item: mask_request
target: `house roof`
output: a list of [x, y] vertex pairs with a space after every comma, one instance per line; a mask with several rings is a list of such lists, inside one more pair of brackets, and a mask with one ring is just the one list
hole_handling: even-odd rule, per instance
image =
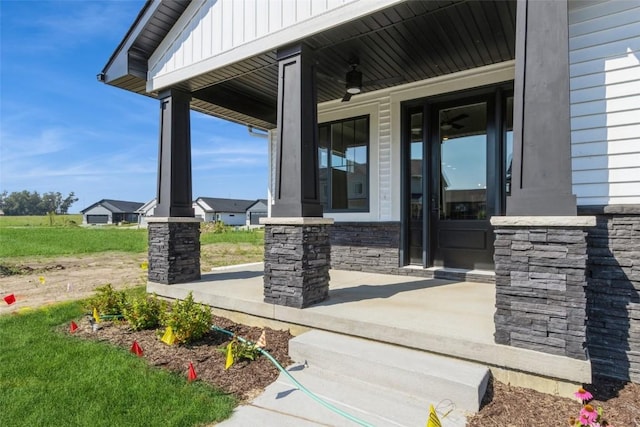
[[247, 209], [247, 210], [250, 209], [256, 205], [261, 203], [265, 205], [266, 207], [268, 204], [268, 203], [267, 199], [259, 199], [253, 202]]
[[157, 201], [155, 197], [137, 209], [136, 212], [140, 213], [145, 214], [150, 210], [156, 207], [157, 205]]
[[255, 200], [233, 199], [200, 197], [196, 201], [196, 203], [201, 202], [200, 206], [208, 212], [222, 212], [243, 213], [256, 202]]
[[144, 205], [144, 203], [138, 202], [124, 201], [108, 199], [102, 199], [81, 211], [83, 214], [93, 208], [97, 206], [102, 206], [106, 209], [114, 213], [135, 213], [138, 209]]
[[[351, 57], [357, 57], [364, 77], [365, 91], [373, 91], [515, 59], [515, 26], [516, 0], [475, 2], [454, 0], [450, 1], [413, 1], [399, 2], [356, 19], [329, 28], [300, 40], [313, 50], [317, 67], [317, 101], [322, 102], [341, 99], [344, 93], [344, 80]], [[284, 46], [270, 46], [261, 53], [182, 81], [176, 85], [192, 92], [191, 108], [206, 114], [264, 129], [275, 128], [278, 87], [278, 63], [275, 51]], [[154, 97], [157, 95], [146, 91], [146, 74], [149, 58], [185, 12], [188, 2], [184, 0], [168, 2], [156, 0], [146, 3], [138, 18], [103, 70], [104, 82], [131, 91]]]

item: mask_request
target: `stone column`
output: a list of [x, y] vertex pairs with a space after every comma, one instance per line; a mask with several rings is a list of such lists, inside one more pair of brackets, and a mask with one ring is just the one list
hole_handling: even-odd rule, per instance
[[595, 218], [586, 216], [576, 217], [565, 216], [551, 217], [507, 217], [492, 217], [491, 223], [494, 227], [496, 236], [494, 257], [496, 280], [495, 343], [509, 345], [584, 360], [588, 358], [586, 347], [587, 228], [595, 225]]
[[328, 297], [329, 283], [330, 253], [331, 252], [328, 227], [333, 223], [332, 219], [306, 217], [308, 218], [261, 218], [260, 222], [266, 226], [265, 233], [264, 302], [299, 308], [303, 308], [322, 301]]
[[192, 188], [190, 134], [190, 94], [174, 89], [170, 89], [159, 94], [160, 102], [160, 121], [157, 205], [154, 211], [155, 216], [148, 219], [149, 245], [149, 260], [148, 281], [166, 284], [183, 283], [200, 279], [200, 235], [199, 224], [201, 220], [194, 218], [194, 211], [192, 207]]
[[514, 98], [514, 145], [511, 194], [507, 199], [507, 215], [576, 215], [576, 199], [572, 192], [570, 125], [568, 33], [567, 0], [518, 0], [516, 27], [516, 68]]
[[278, 113], [278, 137], [275, 153], [276, 179], [270, 218], [262, 218], [259, 222], [265, 226], [264, 302], [302, 308], [322, 301], [328, 297], [330, 258], [330, 243], [328, 227], [333, 223], [333, 219], [324, 219], [319, 197], [318, 142], [317, 107], [314, 62], [311, 51], [306, 45], [297, 45], [277, 51], [279, 64]]
[[200, 264], [200, 225], [201, 219], [195, 218], [151, 217], [147, 219], [148, 225], [149, 246], [148, 263], [148, 281], [163, 284], [174, 284], [195, 281], [201, 279]]

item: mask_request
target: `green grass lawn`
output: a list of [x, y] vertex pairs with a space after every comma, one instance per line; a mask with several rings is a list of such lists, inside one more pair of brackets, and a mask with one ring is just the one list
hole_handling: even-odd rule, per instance
[[0, 403], [0, 425], [5, 426], [191, 426], [216, 422], [228, 417], [236, 404], [233, 398], [199, 382], [188, 383], [185, 377], [151, 367], [142, 359], [134, 356], [124, 349], [113, 347], [108, 344], [84, 340], [63, 334], [60, 330], [66, 329], [69, 321], [81, 315], [82, 311], [80, 301], [55, 306], [19, 315], [0, 316]]
[[9, 227], [0, 229], [0, 258], [27, 256], [49, 256], [83, 254], [111, 251], [116, 251], [136, 253], [141, 253], [147, 251], [147, 230], [141, 229], [95, 228], [67, 227]]
[[[7, 227], [43, 226], [51, 226], [51, 221], [49, 217], [45, 215], [41, 216], [0, 216], [0, 228]], [[82, 214], [70, 214], [68, 215], [54, 215], [53, 220], [55, 226], [64, 226], [73, 222], [78, 225], [82, 223]]]
[[[34, 219], [39, 217], [0, 217], [0, 258], [35, 256], [52, 256], [86, 254], [110, 251], [116, 251], [134, 253], [143, 253], [147, 251], [148, 245], [147, 229], [112, 227], [56, 227], [37, 225]], [[264, 230], [242, 231], [230, 231], [223, 233], [215, 233], [207, 232], [201, 234], [201, 245], [221, 243], [244, 244], [262, 246], [264, 241]], [[16, 218], [24, 218], [21, 226], [21, 220]]]

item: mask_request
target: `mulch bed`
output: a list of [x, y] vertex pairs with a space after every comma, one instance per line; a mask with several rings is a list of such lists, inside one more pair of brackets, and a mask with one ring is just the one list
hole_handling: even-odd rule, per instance
[[[255, 361], [240, 361], [225, 371], [225, 354], [217, 349], [226, 347], [231, 338], [223, 333], [210, 332], [199, 342], [186, 346], [168, 346], [160, 341], [157, 330], [132, 332], [124, 322], [101, 322], [102, 328], [94, 333], [87, 317], [79, 322], [79, 329], [73, 334], [84, 338], [108, 342], [129, 350], [134, 340], [142, 347], [145, 359], [151, 364], [187, 376], [189, 362], [193, 363], [198, 379], [234, 395], [243, 403], [255, 397], [278, 377], [279, 371], [262, 355]], [[577, 417], [581, 406], [577, 400], [559, 397], [491, 381], [480, 411], [467, 421], [469, 427], [569, 426], [569, 417]], [[640, 427], [640, 385], [603, 378], [599, 378], [585, 388], [594, 395], [593, 405], [603, 407], [605, 417], [613, 427]], [[267, 350], [283, 366], [288, 366], [291, 362], [288, 355], [288, 342], [292, 337], [288, 331], [278, 331], [266, 328]], [[235, 323], [225, 318], [213, 316], [214, 325], [227, 329], [248, 340], [257, 341], [263, 329]]]
[[[130, 349], [135, 339], [143, 351], [143, 357], [152, 365], [173, 371], [187, 376], [189, 363], [193, 364], [198, 380], [204, 381], [226, 392], [234, 395], [242, 402], [253, 398], [278, 377], [279, 371], [266, 357], [260, 356], [254, 361], [239, 361], [225, 371], [226, 354], [219, 348], [225, 348], [232, 338], [224, 333], [210, 331], [202, 340], [190, 345], [177, 345], [169, 346], [161, 341], [156, 330], [133, 331], [123, 322], [100, 322], [101, 328], [94, 333], [88, 318], [78, 321], [79, 329], [73, 334], [84, 338], [108, 342], [123, 348]], [[265, 349], [284, 367], [288, 366], [291, 362], [288, 355], [288, 343], [292, 336], [288, 331], [281, 331], [265, 328], [267, 345]], [[213, 324], [234, 333], [243, 338], [254, 342], [259, 339], [262, 329], [235, 323], [225, 318], [213, 316]]]
[[[495, 381], [490, 383], [480, 411], [473, 417], [468, 420], [468, 426], [477, 427], [563, 426], [569, 426], [569, 419], [578, 417], [581, 405], [577, 399], [568, 399], [508, 385]], [[594, 384], [586, 385], [585, 389], [591, 392], [595, 399], [590, 402], [595, 407], [602, 406], [604, 413], [604, 418], [614, 427], [640, 427], [640, 385], [606, 378], [594, 378]]]

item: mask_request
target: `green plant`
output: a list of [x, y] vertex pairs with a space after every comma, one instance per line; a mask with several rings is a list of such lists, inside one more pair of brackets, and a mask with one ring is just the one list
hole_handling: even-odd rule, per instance
[[227, 353], [227, 346], [230, 345], [231, 347], [231, 353], [233, 358], [233, 362], [235, 363], [241, 360], [249, 360], [254, 361], [259, 357], [261, 353], [261, 349], [254, 343], [240, 341], [234, 337], [232, 341], [228, 344], [222, 347], [217, 350], [225, 354]]
[[172, 308], [164, 317], [162, 322], [164, 326], [170, 326], [176, 338], [176, 342], [179, 344], [189, 343], [197, 340], [204, 336], [204, 334], [210, 330], [212, 323], [211, 313], [209, 308], [201, 304], [196, 303], [193, 299], [192, 291], [187, 296], [184, 300], [178, 300], [173, 304]]
[[122, 314], [126, 303], [126, 294], [122, 291], [114, 290], [111, 284], [107, 284], [103, 286], [96, 288], [96, 294], [87, 300], [87, 308], [90, 310], [96, 309], [100, 315], [117, 315]]
[[160, 319], [167, 308], [166, 302], [159, 299], [154, 293], [153, 296], [144, 295], [137, 297], [129, 297], [124, 307], [122, 312], [124, 319], [128, 322], [131, 329], [136, 330], [149, 329], [157, 327], [160, 323]]

